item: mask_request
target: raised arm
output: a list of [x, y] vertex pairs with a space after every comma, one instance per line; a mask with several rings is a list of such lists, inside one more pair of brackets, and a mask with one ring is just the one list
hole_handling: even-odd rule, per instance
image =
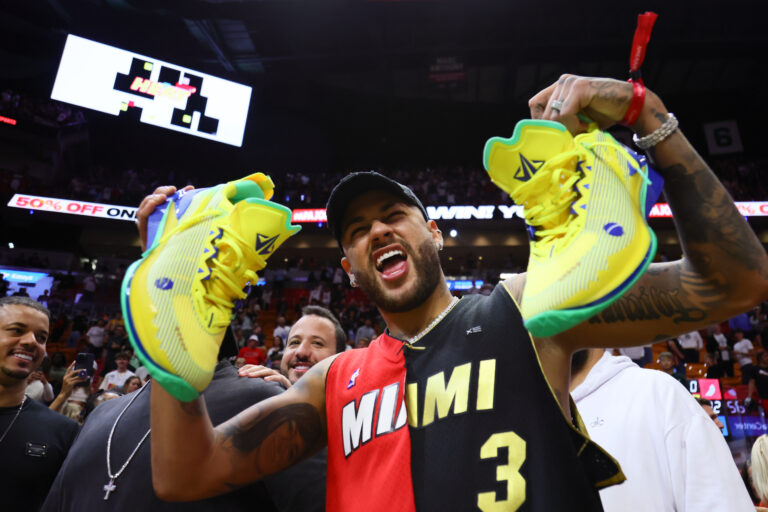
[[181, 402], [170, 395], [159, 385], [153, 384], [151, 391], [152, 465], [153, 486], [159, 498], [169, 501], [185, 501], [198, 500], [228, 492], [292, 465], [315, 453], [327, 443], [325, 411], [325, 380], [327, 371], [333, 358], [328, 358], [315, 366], [286, 392], [256, 404], [215, 428], [211, 423], [202, 397], [190, 402]]
[[[731, 197], [679, 129], [649, 151], [653, 165], [665, 180], [664, 191], [674, 215], [674, 220], [684, 255], [681, 260], [651, 265], [647, 271], [624, 296], [592, 319], [556, 337], [557, 342], [574, 349], [586, 346], [630, 346], [667, 338], [704, 327], [750, 309], [768, 296], [768, 256], [755, 234], [735, 206]], [[604, 128], [614, 124], [624, 116], [632, 96], [632, 84], [615, 80], [564, 75], [559, 81], [535, 96], [530, 102], [532, 117], [560, 121], [574, 133], [584, 132], [587, 126], [576, 114], [584, 114]], [[656, 94], [648, 89], [642, 113], [632, 129], [641, 137], [659, 128], [666, 119], [668, 111]], [[560, 113], [550, 108], [553, 99], [564, 100]], [[509, 283], [510, 287], [520, 289], [519, 277], [517, 283]]]

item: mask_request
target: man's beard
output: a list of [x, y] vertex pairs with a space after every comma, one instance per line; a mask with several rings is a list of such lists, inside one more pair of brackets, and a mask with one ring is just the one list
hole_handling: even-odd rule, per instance
[[416, 272], [417, 279], [414, 287], [411, 291], [404, 294], [395, 293], [389, 294], [376, 279], [375, 268], [372, 273], [362, 272], [354, 272], [355, 277], [360, 287], [374, 304], [381, 310], [392, 313], [401, 313], [415, 309], [426, 301], [438, 285], [442, 277], [440, 262], [434, 243], [430, 240], [426, 240], [419, 246], [418, 251], [414, 254], [410, 247], [405, 242], [401, 242], [409, 255], [408, 262], [410, 272]]
[[21, 380], [27, 378], [31, 374], [31, 370], [21, 370], [13, 371], [4, 366], [0, 366], [0, 371], [4, 374], [10, 377]]

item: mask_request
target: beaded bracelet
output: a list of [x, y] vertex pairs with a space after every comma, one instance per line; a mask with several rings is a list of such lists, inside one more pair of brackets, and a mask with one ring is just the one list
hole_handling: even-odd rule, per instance
[[641, 149], [645, 150], [655, 146], [674, 132], [678, 128], [679, 124], [677, 119], [674, 114], [670, 112], [667, 116], [667, 120], [657, 129], [648, 135], [640, 138], [635, 134], [633, 136], [634, 143]]

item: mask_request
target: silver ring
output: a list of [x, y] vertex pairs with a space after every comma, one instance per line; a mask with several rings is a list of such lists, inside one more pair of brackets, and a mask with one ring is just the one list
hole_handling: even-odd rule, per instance
[[552, 101], [551, 105], [551, 109], [560, 112], [562, 108], [564, 103], [563, 100], [557, 99]]

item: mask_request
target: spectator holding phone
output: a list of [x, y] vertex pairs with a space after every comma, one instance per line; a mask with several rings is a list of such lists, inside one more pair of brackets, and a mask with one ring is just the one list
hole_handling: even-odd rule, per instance
[[49, 408], [56, 412], [62, 412], [63, 407], [67, 401], [71, 398], [74, 390], [77, 384], [86, 383], [89, 381], [87, 374], [84, 374], [85, 370], [75, 368], [75, 364], [74, 362], [68, 367], [67, 371], [62, 380], [61, 390], [50, 405]]

